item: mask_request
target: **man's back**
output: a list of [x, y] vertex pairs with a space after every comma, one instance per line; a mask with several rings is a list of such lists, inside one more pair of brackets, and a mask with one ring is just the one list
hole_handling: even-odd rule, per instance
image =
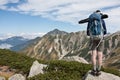
[[89, 25], [88, 24], [89, 27], [90, 35], [100, 35], [102, 30], [101, 21], [101, 17], [100, 13], [95, 13], [95, 12], [89, 16], [89, 20], [90, 19], [88, 23]]
[[95, 35], [99, 35], [103, 34], [103, 36], [105, 32], [106, 34], [106, 28], [103, 18], [102, 20], [102, 16], [101, 13], [94, 13], [96, 12], [92, 13], [89, 17], [89, 20], [87, 28], [87, 34], [88, 36]]

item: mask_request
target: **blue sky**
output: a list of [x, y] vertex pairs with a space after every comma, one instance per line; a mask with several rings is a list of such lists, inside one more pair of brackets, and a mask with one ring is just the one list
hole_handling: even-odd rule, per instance
[[40, 35], [40, 36], [56, 28], [64, 31], [71, 32], [81, 31], [86, 29], [87, 24], [78, 24], [78, 22], [80, 19], [84, 19], [88, 17], [91, 13], [98, 9], [109, 15], [109, 18], [105, 20], [107, 26], [108, 32], [113, 32], [120, 31], [120, 1], [118, 0], [97, 0], [97, 3], [96, 0], [0, 0], [0, 36], [2, 36], [2, 37], [6, 34], [7, 36], [18, 35], [34, 35], [32, 36], [38, 35], [36, 36]]
[[[0, 13], [1, 13], [0, 18], [0, 22], [1, 30], [0, 32], [3, 33], [20, 33], [24, 32], [29, 33], [37, 33], [41, 32], [45, 33], [54, 29], [57, 28], [61, 30], [64, 30], [70, 32], [74, 31], [78, 31], [79, 30], [76, 30], [81, 28], [78, 26], [72, 25], [66, 22], [64, 22], [56, 21], [45, 18], [43, 18], [39, 16], [34, 16], [23, 14], [22, 14], [15, 12], [9, 11], [5, 11], [1, 10]], [[75, 28], [76, 26], [76, 29], [71, 29], [73, 27]]]

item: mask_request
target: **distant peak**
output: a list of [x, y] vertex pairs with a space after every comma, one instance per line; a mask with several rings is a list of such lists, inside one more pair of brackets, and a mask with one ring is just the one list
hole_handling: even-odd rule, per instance
[[46, 34], [47, 35], [51, 35], [62, 34], [62, 35], [69, 34], [67, 32], [59, 30], [60, 29], [55, 29], [51, 31]]
[[52, 30], [55, 31], [60, 31], [60, 30], [56, 28], [57, 29]]
[[54, 33], [60, 32], [64, 32], [66, 31], [62, 31], [58, 29], [55, 29], [49, 32], [56, 32]]

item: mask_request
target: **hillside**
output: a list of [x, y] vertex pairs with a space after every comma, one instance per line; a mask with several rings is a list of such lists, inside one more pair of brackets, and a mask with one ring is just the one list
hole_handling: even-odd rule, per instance
[[[60, 60], [52, 61], [43, 61], [37, 60], [41, 63], [47, 64], [48, 65], [49, 63], [49, 66], [43, 70], [46, 72], [43, 74], [35, 75], [37, 76], [28, 79], [28, 78], [26, 79], [31, 80], [43, 80], [50, 79], [55, 80], [59, 78], [59, 80], [71, 80], [69, 79], [76, 80], [81, 80], [84, 75], [91, 69], [91, 65], [87, 64], [85, 64], [73, 61], [69, 62]], [[0, 64], [1, 66], [4, 65], [8, 66], [13, 69], [16, 69], [16, 73], [22, 73], [22, 74], [27, 76], [30, 70], [30, 68], [32, 64], [36, 59], [31, 58], [24, 55], [22, 55], [12, 51], [3, 49], [0, 49]], [[120, 76], [120, 72], [114, 69], [101, 69], [106, 72], [107, 72]], [[57, 72], [56, 70], [57, 68]]]

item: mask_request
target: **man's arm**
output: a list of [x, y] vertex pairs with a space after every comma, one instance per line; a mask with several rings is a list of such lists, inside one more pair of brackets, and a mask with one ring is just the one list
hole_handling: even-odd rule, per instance
[[[87, 19], [80, 20], [78, 23], [80, 24], [84, 23], [89, 22], [89, 18], [85, 18]], [[106, 14], [102, 14], [102, 15], [101, 19], [105, 19], [108, 18], [108, 15]]]
[[77, 23], [81, 24], [84, 23], [89, 22], [89, 18], [81, 20]]
[[108, 15], [107, 14], [103, 14], [101, 18], [103, 19], [108, 18]]

